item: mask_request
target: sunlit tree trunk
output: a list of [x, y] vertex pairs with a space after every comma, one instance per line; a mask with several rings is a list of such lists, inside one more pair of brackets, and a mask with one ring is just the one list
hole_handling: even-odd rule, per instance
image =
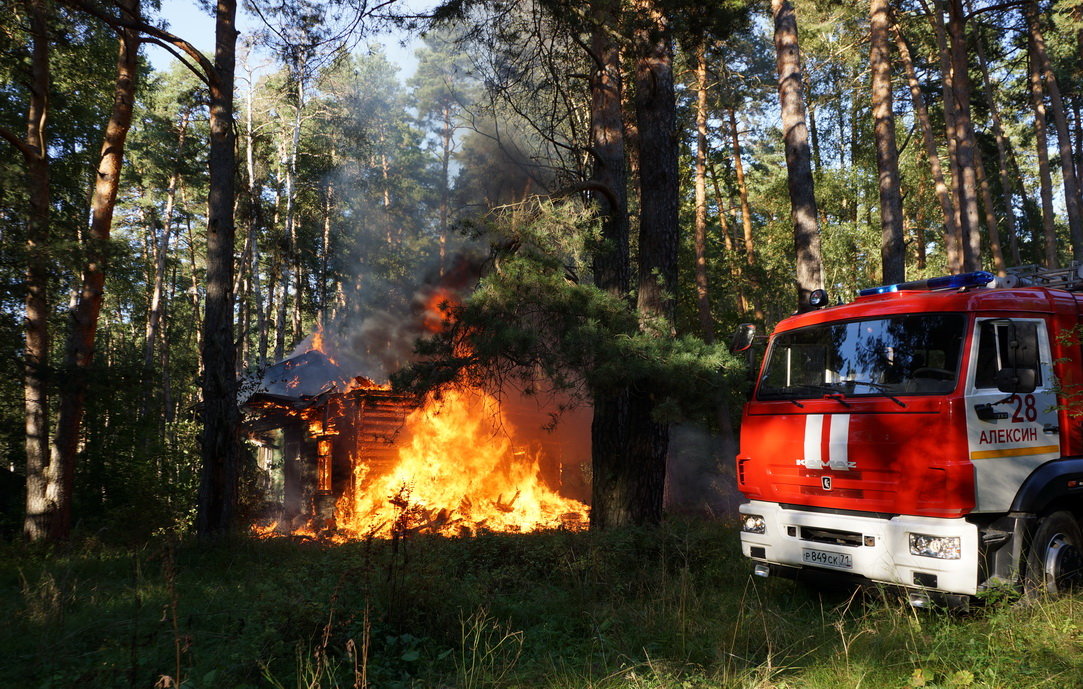
[[1073, 156], [1076, 172], [1076, 176], [1077, 182], [1083, 186], [1083, 108], [1077, 96], [1072, 102], [1074, 137], [1075, 146]]
[[[755, 292], [761, 292], [762, 286], [757, 276], [755, 243], [752, 224], [752, 215], [747, 182], [744, 171], [742, 147], [735, 108], [730, 107], [727, 111], [730, 128], [734, 170], [740, 206], [741, 225], [746, 268], [742, 273], [745, 283], [753, 287]], [[761, 322], [765, 317], [757, 302], [748, 302], [742, 285], [741, 289], [742, 301], [745, 301], [745, 310], [754, 312], [754, 317]]]
[[[925, 208], [924, 204], [918, 203], [916, 209], [914, 220], [914, 241], [916, 260], [916, 266], [919, 271], [924, 270], [927, 260], [927, 241]], [[925, 189], [924, 179], [919, 175], [917, 182], [918, 198], [924, 197]]]
[[[304, 108], [306, 104], [305, 73], [307, 69], [304, 57], [294, 59], [291, 70], [296, 81], [296, 100], [287, 156], [284, 199], [285, 207], [284, 219], [287, 244], [282, 283], [284, 288], [292, 282], [294, 287], [292, 310], [290, 314], [290, 333], [292, 342], [296, 344], [300, 337], [301, 325], [301, 304], [303, 296], [303, 288], [301, 272], [301, 259], [298, 238], [296, 214], [296, 199], [297, 165]], [[284, 299], [280, 304], [282, 320], [280, 327], [284, 336], [286, 328], [286, 313], [288, 309], [288, 300]]]
[[961, 0], [948, 0], [948, 24], [951, 82], [951, 89], [945, 91], [945, 97], [952, 100], [954, 109], [955, 165], [958, 175], [956, 206], [959, 214], [963, 259], [963, 270], [971, 271], [981, 269], [981, 249], [977, 174], [974, 157], [974, 133], [971, 119], [970, 98], [971, 94], [965, 24], [965, 16]]
[[736, 290], [738, 299], [738, 310], [741, 315], [748, 314], [752, 309], [750, 302], [746, 294], [746, 282], [742, 277], [741, 266], [736, 252], [733, 231], [727, 218], [727, 209], [715, 166], [712, 162], [709, 166], [713, 191], [718, 211], [718, 218], [723, 239], [726, 259], [730, 275]]
[[708, 146], [707, 122], [708, 118], [708, 78], [706, 52], [706, 47], [701, 45], [697, 51], [696, 77], [697, 81], [696, 128], [697, 133], [695, 157], [695, 176], [694, 259], [697, 309], [701, 334], [705, 342], [711, 343], [714, 339], [714, 326], [711, 312], [707, 265], [707, 197], [706, 182]]
[[1030, 37], [1030, 44], [1039, 70], [1044, 79], [1045, 89], [1048, 94], [1054, 122], [1057, 132], [1065, 199], [1065, 204], [1071, 237], [1073, 257], [1076, 261], [1083, 261], [1083, 200], [1080, 196], [1080, 187], [1076, 176], [1071, 143], [1065, 110], [1058, 83], [1049, 60], [1044, 38], [1040, 28], [1035, 1], [1025, 3], [1025, 9]]
[[811, 167], [798, 42], [796, 14], [790, 0], [772, 0], [772, 6], [781, 113], [794, 237], [798, 299], [798, 310], [808, 310], [810, 293], [823, 287], [818, 218]]
[[954, 91], [952, 53], [943, 19], [946, 11], [945, 0], [933, 0], [932, 10], [925, 8], [934, 33], [941, 73], [942, 99], [950, 177], [954, 223], [945, 228], [954, 232], [945, 234], [945, 248], [949, 272], [958, 273], [965, 270], [965, 247], [968, 231], [964, 214], [964, 205], [961, 201], [963, 193], [961, 186], [962, 177], [958, 162], [958, 140], [956, 122], [956, 100], [953, 95]]
[[902, 203], [892, 100], [891, 68], [889, 36], [890, 17], [888, 0], [870, 0], [870, 69], [872, 76], [872, 109], [876, 146], [882, 239], [881, 244], [882, 270], [882, 283], [904, 282], [905, 278], [905, 261], [903, 235]]
[[945, 234], [948, 238], [958, 238], [958, 232], [955, 211], [950, 188], [946, 182], [928, 110], [914, 66], [909, 47], [896, 24], [894, 26], [897, 50], [905, 71], [915, 115], [921, 130], [926, 158], [934, 184], [934, 189], [942, 211], [944, 220]]
[[233, 337], [233, 296], [231, 292], [235, 235], [234, 214], [234, 175], [236, 167], [233, 125], [233, 94], [236, 40], [236, 0], [218, 0], [216, 14], [214, 73], [210, 91], [210, 133], [207, 247], [207, 286], [202, 357], [204, 367], [202, 421], [202, 464], [197, 516], [197, 532], [203, 536], [224, 532], [231, 527], [234, 519], [240, 470], [239, 414], [237, 408]]
[[[274, 315], [274, 360], [279, 361], [283, 359], [285, 352], [286, 326], [288, 310], [290, 277], [289, 270], [290, 253], [288, 248], [290, 231], [286, 230], [275, 247], [272, 263], [272, 279], [278, 286], [278, 292], [272, 292], [272, 298], [275, 302]], [[275, 198], [275, 211], [273, 225], [276, 229], [280, 227], [281, 209], [283, 200], [280, 190], [276, 187]]]
[[1017, 235], [1018, 223], [1014, 213], [1014, 205], [1013, 200], [1017, 187], [1010, 172], [1010, 143], [1005, 135], [996, 95], [996, 89], [990, 77], [986, 51], [984, 34], [980, 34], [975, 37], [983, 90], [989, 110], [993, 133], [997, 146], [998, 175], [1003, 197], [1002, 211], [1008, 231], [1009, 243], [1013, 265], [1022, 264]]
[[294, 282], [293, 303], [291, 326], [292, 339], [295, 345], [302, 339], [302, 317], [306, 277], [304, 267], [301, 261], [301, 255], [299, 250], [295, 250], [295, 261], [293, 273]]
[[1052, 181], [1048, 156], [1047, 119], [1042, 85], [1041, 70], [1035, 53], [1032, 36], [1029, 41], [1030, 53], [1029, 58], [1030, 72], [1029, 76], [1031, 103], [1034, 114], [1034, 128], [1039, 177], [1039, 192], [1041, 200], [1044, 254], [1045, 266], [1052, 268], [1057, 267], [1059, 263], [1056, 244], [1055, 220], [1053, 202]]
[[751, 268], [755, 266], [756, 258], [755, 243], [752, 228], [751, 210], [747, 183], [744, 172], [742, 149], [740, 141], [740, 134], [735, 109], [730, 107], [727, 112], [730, 127], [734, 169], [739, 198], [742, 227], [742, 233], [746, 264]]
[[989, 241], [990, 251], [993, 261], [993, 265], [996, 275], [1006, 276], [1006, 264], [1003, 252], [992, 193], [987, 179], [982, 154], [975, 140], [973, 147], [978, 184], [982, 197], [982, 204]]
[[262, 188], [256, 177], [254, 107], [256, 82], [253, 69], [249, 61], [251, 55], [250, 51], [244, 51], [241, 63], [245, 73], [248, 86], [248, 94], [245, 100], [244, 129], [245, 164], [248, 202], [248, 213], [245, 219], [249, 282], [252, 302], [251, 310], [255, 318], [255, 354], [251, 356], [255, 365], [260, 368], [265, 365], [267, 356], [268, 338], [267, 326], [268, 320], [264, 306], [265, 298], [261, 272], [261, 252], [259, 232], [264, 228], [263, 215]]
[[[88, 386], [88, 370], [93, 363], [99, 316], [103, 300], [106, 259], [127, 134], [131, 124], [137, 76], [138, 34], [132, 29], [121, 29], [112, 109], [100, 153], [91, 203], [91, 218], [85, 246], [86, 262], [82, 274], [82, 283], [77, 304], [71, 315], [71, 325], [64, 360], [65, 377], [61, 388], [55, 442], [50, 472], [50, 481], [57, 512], [50, 525], [50, 538], [57, 539], [67, 538], [71, 529], [74, 474]], [[141, 13], [139, 0], [124, 0], [118, 5], [125, 18], [139, 22]]]
[[322, 210], [323, 215], [319, 283], [319, 324], [321, 328], [327, 326], [329, 311], [329, 292], [332, 230], [332, 214], [334, 209], [335, 191], [333, 183], [328, 181], [324, 192]]

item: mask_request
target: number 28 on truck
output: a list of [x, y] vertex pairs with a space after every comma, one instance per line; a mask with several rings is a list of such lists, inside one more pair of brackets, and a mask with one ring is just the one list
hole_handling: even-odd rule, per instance
[[1058, 593], [1078, 582], [1083, 561], [1083, 409], [1072, 409], [1072, 391], [1083, 387], [1083, 352], [1078, 335], [1083, 317], [1083, 294], [1078, 270], [1051, 272], [1032, 269], [1021, 277], [1000, 278], [981, 272], [865, 289], [852, 304], [810, 310], [782, 321], [773, 331], [752, 397], [744, 408], [736, 470], [738, 486], [748, 501], [740, 507], [742, 550], [754, 561], [756, 574], [793, 576], [811, 571], [906, 587], [915, 606], [937, 600], [961, 605], [989, 588], [1008, 586]]

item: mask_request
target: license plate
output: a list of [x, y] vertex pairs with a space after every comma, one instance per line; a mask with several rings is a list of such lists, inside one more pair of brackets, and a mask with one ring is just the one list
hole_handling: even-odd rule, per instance
[[806, 564], [843, 569], [853, 569], [852, 557], [850, 554], [830, 552], [810, 549], [803, 549], [803, 560]]

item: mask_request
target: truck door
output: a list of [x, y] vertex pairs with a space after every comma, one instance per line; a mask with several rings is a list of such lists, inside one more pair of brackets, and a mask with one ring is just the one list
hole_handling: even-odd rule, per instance
[[1003, 512], [1008, 510], [1021, 484], [1037, 466], [1060, 456], [1059, 427], [1050, 348], [1046, 323], [1042, 318], [978, 318], [975, 324], [966, 388], [966, 417], [970, 459], [974, 465], [976, 489], [976, 512]]

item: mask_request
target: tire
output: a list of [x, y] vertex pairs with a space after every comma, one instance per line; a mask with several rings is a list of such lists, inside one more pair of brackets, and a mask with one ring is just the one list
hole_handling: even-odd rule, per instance
[[1028, 595], [1060, 595], [1083, 583], [1083, 536], [1078, 522], [1069, 511], [1057, 511], [1042, 517], [1039, 521], [1028, 550], [1025, 574], [1025, 590]]

